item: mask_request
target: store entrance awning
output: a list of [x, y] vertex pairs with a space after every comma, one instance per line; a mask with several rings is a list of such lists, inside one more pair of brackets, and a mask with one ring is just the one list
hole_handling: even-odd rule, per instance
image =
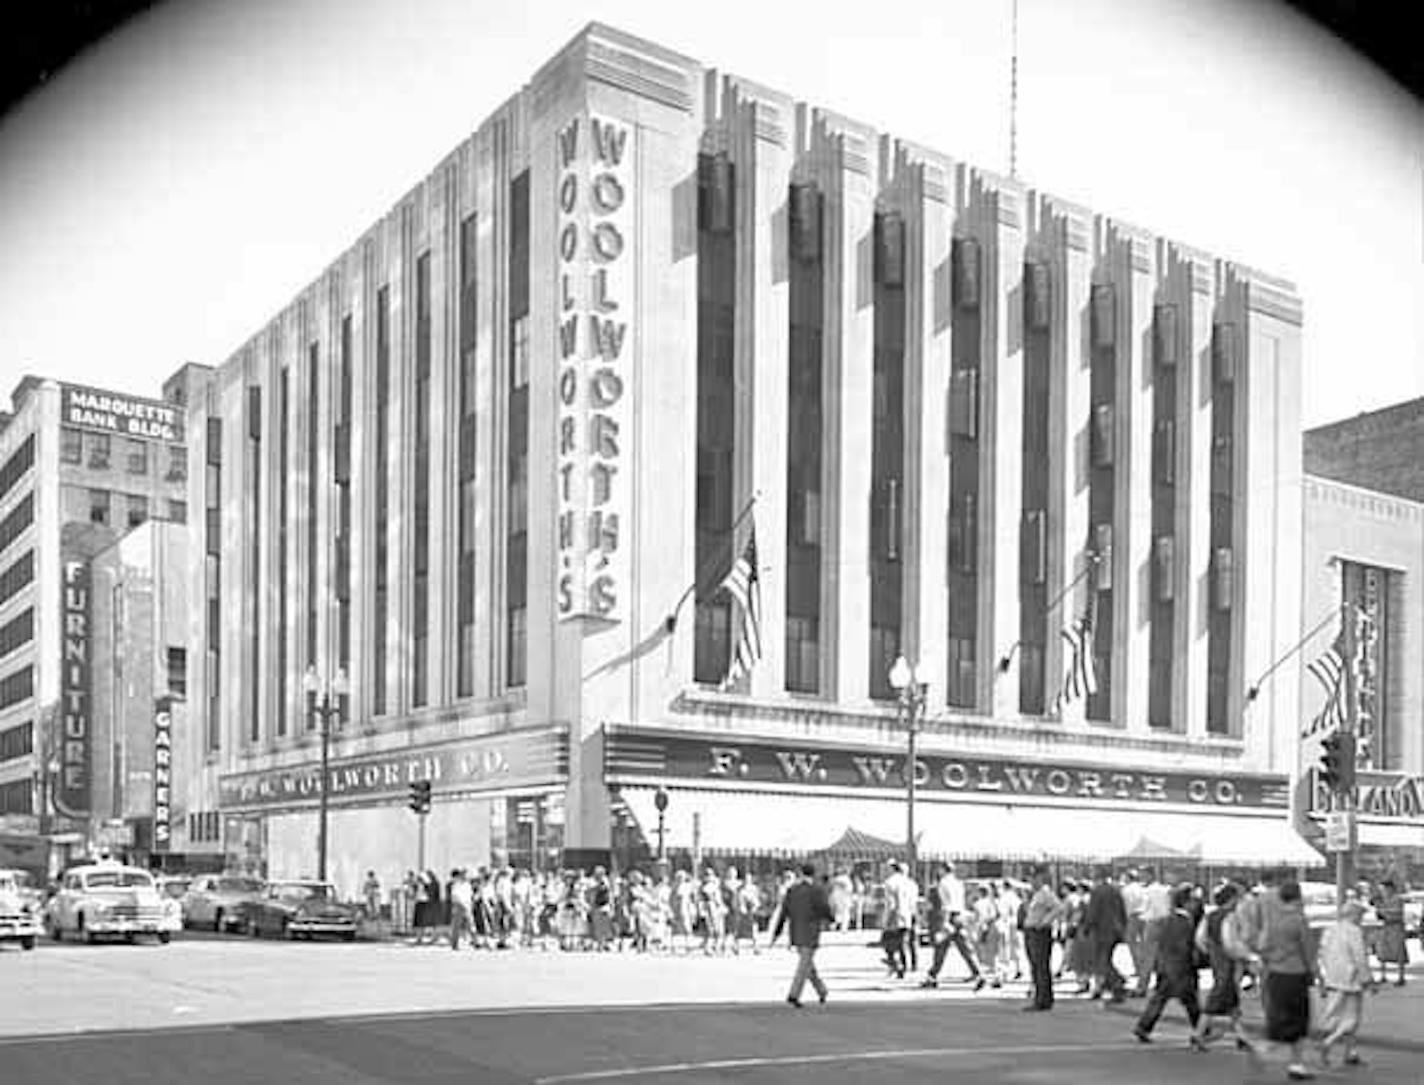
[[[1153, 858], [1227, 866], [1323, 866], [1325, 860], [1295, 833], [1283, 812], [1269, 816], [1184, 812], [1157, 812], [922, 800], [915, 808], [920, 858], [1043, 860], [1101, 862], [1143, 856], [1148, 846], [1161, 853]], [[905, 840], [907, 803], [902, 799], [875, 799], [825, 795], [669, 788], [665, 817], [666, 847], [670, 850], [803, 856], [827, 852], [846, 839], [873, 837], [886, 844]], [[658, 820], [654, 788], [624, 787], [620, 795], [648, 842], [655, 845]]]
[[[668, 789], [669, 801], [664, 814], [665, 845], [668, 850], [688, 849], [711, 853], [772, 854], [795, 856], [825, 852], [852, 831], [886, 841], [905, 840], [906, 812], [904, 802], [797, 794], [755, 793], [713, 790]], [[648, 843], [656, 844], [658, 816], [654, 800], [656, 788], [623, 787], [620, 795]]]

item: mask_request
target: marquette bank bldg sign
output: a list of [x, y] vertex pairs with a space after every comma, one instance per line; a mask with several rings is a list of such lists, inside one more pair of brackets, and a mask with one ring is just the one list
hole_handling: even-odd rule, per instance
[[125, 396], [82, 386], [63, 384], [61, 388], [61, 405], [62, 421], [65, 425], [97, 432], [122, 435], [141, 439], [180, 443], [184, 440], [183, 418], [176, 408], [163, 402]]

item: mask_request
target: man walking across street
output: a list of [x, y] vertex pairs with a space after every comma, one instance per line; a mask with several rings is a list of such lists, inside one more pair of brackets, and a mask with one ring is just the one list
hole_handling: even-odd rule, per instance
[[967, 967], [976, 992], [982, 989], [986, 984], [978, 963], [965, 938], [966, 891], [963, 882], [955, 875], [953, 863], [945, 862], [940, 865], [941, 875], [935, 886], [930, 889], [940, 920], [939, 926], [932, 930], [935, 947], [932, 963], [926, 978], [920, 986], [927, 989], [936, 987], [950, 947], [954, 946]]
[[1032, 977], [1032, 1003], [1022, 1008], [1026, 1011], [1047, 1011], [1052, 1009], [1054, 1000], [1051, 959], [1054, 927], [1061, 917], [1063, 906], [1052, 886], [1047, 868], [1039, 868], [1034, 875], [1032, 893], [1025, 908], [1024, 925], [1024, 939]]
[[815, 881], [815, 867], [809, 863], [801, 866], [801, 879], [787, 889], [771, 939], [773, 945], [784, 927], [789, 928], [788, 937], [791, 946], [798, 952], [798, 963], [786, 1001], [797, 1008], [801, 1007], [801, 997], [805, 983], [809, 980], [822, 1004], [826, 1001], [828, 989], [816, 970], [814, 959], [823, 925], [833, 922], [834, 918], [825, 889]]
[[1093, 886], [1084, 912], [1083, 931], [1089, 941], [1094, 979], [1093, 998], [1097, 999], [1106, 993], [1112, 1003], [1119, 1003], [1125, 1000], [1125, 983], [1115, 966], [1113, 958], [1116, 947], [1125, 937], [1127, 925], [1127, 913], [1123, 896], [1113, 881], [1109, 869], [1100, 869], [1097, 883]]
[[1140, 1042], [1150, 1042], [1150, 1035], [1168, 1001], [1175, 998], [1181, 1002], [1187, 1014], [1192, 1030], [1188, 1045], [1198, 1050], [1206, 1050], [1205, 1045], [1197, 1030], [1200, 1015], [1199, 1002], [1199, 975], [1196, 965], [1195, 926], [1187, 909], [1190, 891], [1186, 886], [1175, 891], [1170, 900], [1172, 911], [1160, 927], [1153, 964], [1156, 982], [1146, 1006], [1133, 1033]]
[[1135, 998], [1144, 994], [1151, 960], [1146, 953], [1145, 934], [1147, 901], [1145, 888], [1135, 868], [1123, 874], [1121, 881], [1121, 892], [1127, 918], [1125, 937], [1133, 964], [1134, 988], [1131, 993]]

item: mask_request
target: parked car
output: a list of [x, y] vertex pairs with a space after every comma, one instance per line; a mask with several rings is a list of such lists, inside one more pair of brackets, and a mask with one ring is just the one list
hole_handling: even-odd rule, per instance
[[292, 880], [270, 882], [258, 898], [241, 904], [242, 926], [251, 936], [259, 937], [265, 934], [291, 938], [310, 938], [318, 934], [335, 935], [351, 942], [355, 938], [360, 911], [359, 906], [339, 901], [335, 887], [331, 883], [311, 880]]
[[101, 936], [119, 936], [133, 942], [138, 935], [149, 935], [166, 944], [174, 931], [181, 929], [181, 916], [175, 901], [167, 903], [159, 893], [154, 878], [148, 871], [114, 862], [101, 862], [96, 864], [74, 867], [64, 873], [58, 892], [51, 900], [45, 916], [45, 927], [56, 942], [69, 933], [87, 942], [94, 942]]
[[260, 879], [235, 875], [204, 875], [195, 878], [182, 898], [182, 908], [185, 925], [196, 928], [210, 928], [215, 931], [236, 930], [243, 925], [243, 905], [258, 900], [265, 886]]
[[43, 932], [39, 908], [32, 896], [27, 896], [22, 881], [25, 872], [0, 868], [0, 941], [18, 941], [23, 950], [33, 950], [38, 936]]

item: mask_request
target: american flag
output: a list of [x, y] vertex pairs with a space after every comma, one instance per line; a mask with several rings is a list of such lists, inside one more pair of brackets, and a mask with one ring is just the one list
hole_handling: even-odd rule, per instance
[[1054, 712], [1059, 714], [1064, 706], [1079, 698], [1095, 694], [1097, 690], [1093, 651], [1093, 592], [1090, 586], [1088, 602], [1081, 616], [1060, 631], [1060, 635], [1065, 644], [1066, 662], [1062, 687], [1054, 698]]
[[1341, 628], [1331, 645], [1322, 655], [1307, 665], [1307, 669], [1321, 686], [1325, 694], [1325, 701], [1320, 711], [1302, 731], [1302, 737], [1306, 738], [1340, 726], [1344, 721], [1345, 629], [1342, 621]]
[[727, 674], [722, 685], [725, 690], [750, 672], [761, 656], [760, 597], [757, 550], [753, 523], [745, 548], [723, 581], [720, 587], [728, 592], [738, 604], [740, 622]]

